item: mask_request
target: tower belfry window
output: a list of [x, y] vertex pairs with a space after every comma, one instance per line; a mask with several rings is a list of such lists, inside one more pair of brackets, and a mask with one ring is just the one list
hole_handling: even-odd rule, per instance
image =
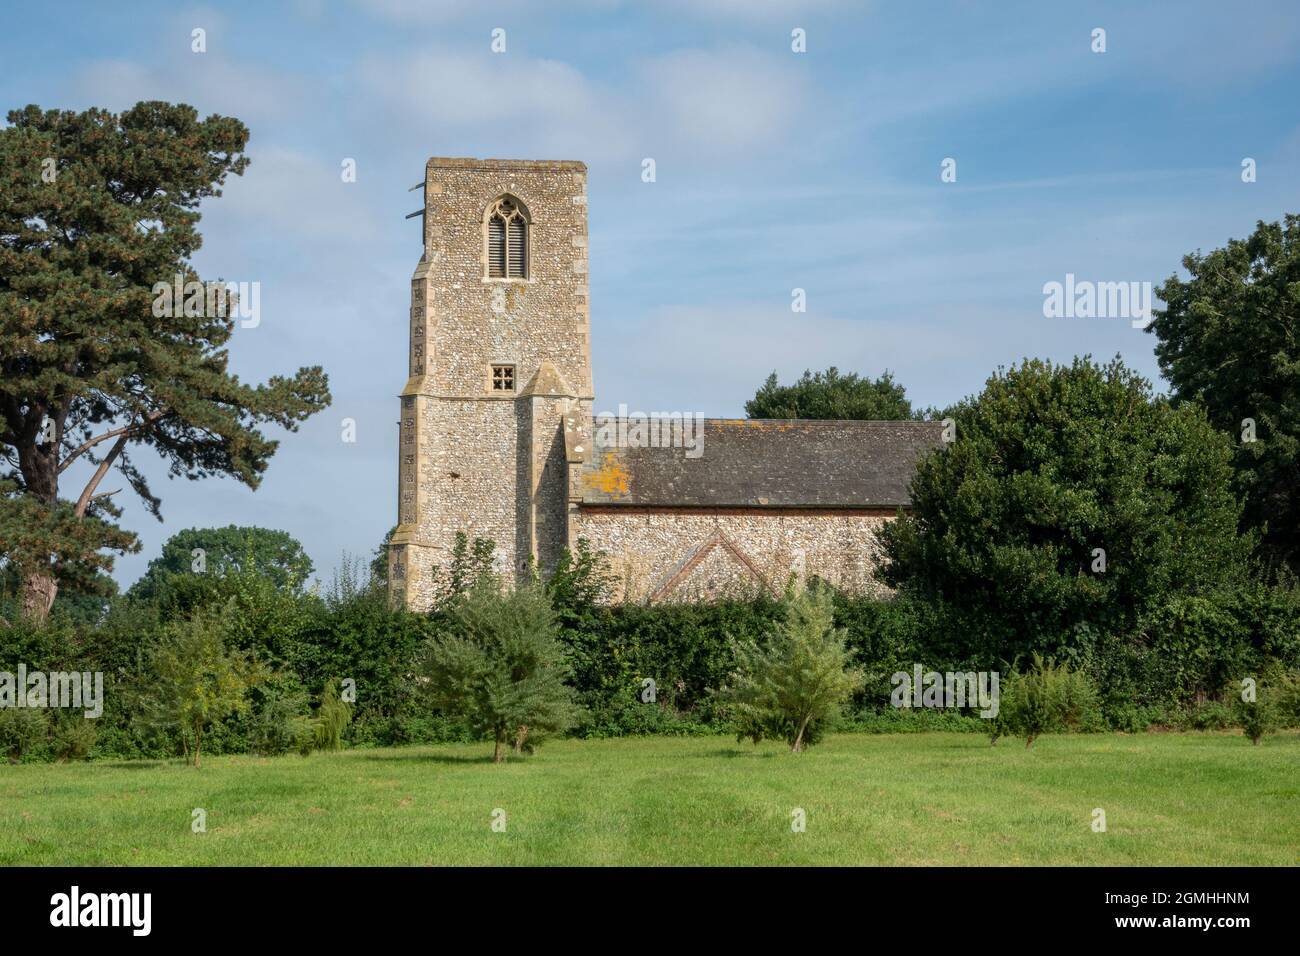
[[489, 214], [487, 226], [487, 253], [489, 278], [528, 278], [528, 223], [523, 211], [514, 200], [506, 197], [497, 201]]

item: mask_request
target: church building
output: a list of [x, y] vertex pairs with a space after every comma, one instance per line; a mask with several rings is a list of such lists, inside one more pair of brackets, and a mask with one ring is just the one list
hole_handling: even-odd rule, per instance
[[553, 568], [561, 553], [584, 538], [618, 577], [618, 599], [637, 601], [695, 600], [759, 587], [779, 594], [790, 575], [816, 575], [856, 592], [876, 589], [872, 571], [880, 553], [875, 531], [908, 506], [908, 485], [919, 456], [943, 443], [938, 422], [765, 420], [677, 417], [649, 430], [672, 440], [645, 441], [647, 429], [613, 421], [596, 411], [591, 362], [586, 170], [583, 162], [433, 158], [425, 165], [423, 251], [411, 282], [409, 377], [401, 394], [397, 526], [389, 551], [391, 588], [407, 606], [423, 610], [432, 602], [435, 567], [447, 567], [457, 532], [494, 541], [500, 569], [510, 580]]

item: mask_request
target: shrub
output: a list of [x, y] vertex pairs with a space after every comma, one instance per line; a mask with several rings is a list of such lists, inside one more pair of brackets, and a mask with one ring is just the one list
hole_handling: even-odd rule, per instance
[[[780, 603], [767, 597], [748, 602], [723, 601], [697, 604], [617, 605], [577, 612], [562, 606], [557, 612], [564, 626], [561, 634], [572, 670], [570, 679], [584, 707], [615, 722], [625, 716], [639, 723], [642, 714], [626, 705], [638, 701], [646, 677], [655, 680], [657, 703], [682, 720], [704, 723], [718, 722], [718, 700], [707, 691], [724, 683], [735, 664], [727, 639], [762, 641], [782, 615]], [[640, 732], [634, 722], [625, 732]]]
[[1161, 721], [1164, 715], [1164, 709], [1154, 705], [1140, 705], [1129, 702], [1113, 706], [1102, 705], [1102, 715], [1106, 725], [1110, 729], [1127, 733], [1141, 733]]
[[275, 756], [295, 751], [301, 752], [305, 740], [308, 753], [314, 740], [314, 729], [310, 721], [307, 695], [293, 678], [278, 677], [252, 690], [253, 701], [247, 722], [247, 741], [251, 752], [266, 756]]
[[1244, 733], [1254, 745], [1258, 745], [1263, 736], [1274, 731], [1277, 726], [1277, 709], [1267, 687], [1260, 687], [1256, 701], [1247, 701], [1237, 698], [1235, 705], [1237, 716]]
[[[115, 599], [103, 614], [67, 614], [62, 595], [44, 625], [22, 617], [0, 626], [0, 669], [13, 671], [21, 660], [32, 671], [103, 671], [107, 690], [102, 717], [94, 721], [93, 754], [133, 759], [158, 758], [196, 749], [195, 734], [176, 720], [159, 721], [158, 689], [149, 685], [157, 647], [175, 642], [178, 630], [192, 627], [185, 609], [192, 604], [218, 625], [224, 648], [249, 666], [257, 659], [279, 675], [263, 685], [251, 685], [245, 703], [203, 725], [201, 752], [278, 754], [316, 747], [315, 697], [330, 678], [355, 680], [358, 694], [340, 741], [354, 747], [469, 741], [489, 732], [456, 710], [432, 713], [420, 679], [412, 679], [430, 637], [458, 632], [457, 611], [480, 578], [491, 575], [492, 542], [465, 540], [442, 573], [438, 604], [427, 614], [392, 607], [364, 566], [349, 561], [320, 593], [280, 585], [260, 569], [231, 564], [221, 575], [176, 575], [172, 584], [194, 577], [211, 590], [178, 601]], [[1088, 676], [1101, 691], [1100, 711], [1110, 728], [1138, 732], [1154, 724], [1209, 729], [1239, 724], [1232, 696], [1221, 695], [1223, 677], [1251, 672], [1270, 689], [1279, 724], [1300, 726], [1300, 587], [1283, 575], [1277, 584], [1258, 581], [1167, 594], [1139, 612], [1134, 626], [1106, 628], [1090, 617], [1065, 629], [1039, 622], [1037, 650]], [[730, 729], [722, 697], [708, 691], [728, 683], [737, 666], [733, 643], [766, 647], [788, 617], [786, 604], [767, 595], [693, 603], [608, 605], [610, 578], [588, 545], [581, 541], [546, 583], [578, 716], [570, 732], [586, 737], [717, 734]], [[952, 591], [934, 592], [914, 583], [884, 600], [833, 592], [834, 625], [865, 682], [842, 707], [852, 729], [877, 732], [990, 727], [989, 721], [948, 713], [900, 713], [888, 705], [891, 674], [920, 662], [939, 672], [993, 669], [1007, 650]], [[60, 750], [55, 728], [23, 750], [29, 760]], [[525, 749], [547, 730], [538, 726], [520, 741], [517, 726], [505, 735]], [[647, 678], [656, 684], [654, 701], [642, 699]], [[803, 745], [821, 733], [814, 722]], [[1009, 733], [1003, 720], [993, 734]]]
[[607, 738], [646, 735], [681, 736], [701, 736], [720, 732], [720, 725], [708, 723], [689, 713], [680, 712], [673, 707], [669, 696], [650, 702], [642, 699], [643, 685], [638, 682], [629, 684], [624, 693], [597, 700], [591, 707], [585, 710], [575, 730], [577, 736], [585, 738]]
[[267, 678], [264, 669], [242, 652], [226, 649], [222, 622], [213, 611], [202, 610], [188, 621], [169, 624], [147, 653], [143, 687], [139, 688], [139, 722], [149, 730], [178, 733], [186, 758], [196, 766], [200, 765], [205, 733], [225, 717], [246, 712], [248, 707], [247, 691]]
[[818, 587], [786, 595], [785, 616], [764, 648], [752, 641], [731, 641], [736, 663], [729, 686], [724, 686], [718, 694], [735, 722], [738, 740], [748, 737], [756, 743], [766, 738], [784, 739], [796, 754], [818, 740], [839, 715], [840, 708], [864, 683], [863, 671], [850, 667], [850, 654], [845, 645], [843, 631], [835, 629], [832, 596], [827, 588]]
[[79, 713], [54, 720], [51, 738], [51, 750], [55, 758], [61, 761], [78, 761], [87, 759], [95, 744], [97, 736], [96, 721], [87, 719]]
[[989, 719], [950, 710], [899, 708], [890, 707], [879, 711], [865, 710], [845, 717], [841, 724], [842, 729], [853, 732], [879, 734], [937, 732], [959, 732], [988, 733], [990, 728]]
[[336, 751], [341, 747], [342, 734], [351, 719], [352, 707], [341, 699], [336, 680], [332, 678], [326, 683], [322, 696], [322, 701], [314, 722], [316, 748], [321, 750]]
[[541, 587], [529, 584], [503, 594], [498, 580], [483, 574], [453, 607], [448, 632], [431, 638], [419, 666], [434, 709], [463, 719], [476, 731], [494, 739], [494, 762], [503, 762], [506, 742], [512, 738], [516, 752], [531, 750], [545, 734], [565, 731], [574, 724], [578, 713], [572, 689], [563, 682], [568, 672], [554, 611]]
[[1279, 725], [1286, 727], [1300, 726], [1300, 670], [1276, 670], [1268, 679], [1268, 686], [1272, 693]]
[[952, 658], [937, 638], [941, 630], [932, 605], [903, 593], [882, 599], [865, 598], [835, 593], [835, 624], [844, 630], [845, 641], [852, 653], [854, 661], [865, 671], [866, 683], [857, 703], [883, 712], [897, 710], [889, 704], [892, 674], [901, 671], [911, 671], [914, 662], [923, 660], [936, 669], [943, 670], [964, 668], [943, 666]]
[[1144, 619], [1142, 628], [1161, 667], [1168, 695], [1185, 701], [1191, 698], [1202, 699], [1225, 685], [1232, 675], [1254, 670], [1257, 660], [1254, 650], [1244, 638], [1245, 631], [1228, 595], [1216, 595], [1211, 597], [1176, 596], [1163, 603]]
[[1194, 730], [1222, 730], [1238, 722], [1239, 716], [1232, 704], [1211, 700], [1192, 705], [1181, 714], [1181, 720], [1175, 721], [1179, 726]]
[[1033, 359], [991, 376], [982, 392], [951, 409], [957, 439], [921, 458], [911, 485], [912, 509], [882, 529], [884, 581], [944, 604], [948, 638], [960, 655], [978, 665], [989, 655], [1018, 658], [1033, 652], [1060, 656], [1081, 623], [1116, 634], [1129, 632], [1147, 611], [1174, 595], [1200, 595], [1245, 579], [1254, 535], [1237, 532], [1242, 507], [1231, 486], [1233, 443], [1207, 421], [1203, 410], [1191, 403], [1175, 408], [1117, 358], [1102, 366], [1083, 356], [1064, 366]]
[[1097, 689], [1087, 675], [1065, 665], [1044, 661], [1040, 655], [1034, 654], [1031, 669], [1022, 673], [1013, 669], [1002, 683], [998, 716], [993, 719], [992, 737], [994, 741], [1002, 734], [1025, 736], [1027, 749], [1037, 737], [1045, 733], [1066, 732], [1094, 729], [1100, 724]]
[[18, 708], [6, 707], [0, 709], [0, 750], [13, 764], [25, 759], [39, 758], [46, 753], [49, 725], [49, 712], [41, 708]]
[[344, 737], [352, 743], [366, 742], [383, 745], [405, 742], [400, 732], [401, 722], [423, 715], [426, 706], [410, 679], [413, 666], [428, 636], [447, 626], [444, 614], [421, 614], [391, 607], [386, 595], [367, 583], [331, 587], [309, 625], [297, 638], [295, 655], [288, 665], [306, 687], [323, 688], [328, 679], [354, 679], [358, 693]]

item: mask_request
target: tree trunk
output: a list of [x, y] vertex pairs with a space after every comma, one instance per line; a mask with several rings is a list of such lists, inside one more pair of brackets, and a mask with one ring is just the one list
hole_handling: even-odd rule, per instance
[[200, 767], [201, 750], [202, 738], [201, 731], [197, 731], [196, 735], [194, 755], [194, 765], [196, 768]]
[[[26, 493], [47, 508], [55, 508], [58, 502], [58, 432], [55, 441], [51, 444], [43, 444], [34, 435], [32, 444], [18, 447], [18, 463]], [[24, 615], [37, 622], [46, 621], [59, 587], [49, 562], [49, 555], [24, 555], [28, 563], [21, 582], [21, 608]], [[46, 408], [32, 409], [37, 419], [44, 416]]]
[[811, 718], [810, 714], [802, 720], [795, 739], [792, 745], [792, 752], [796, 753], [800, 753], [804, 751], [803, 737], [807, 726]]
[[58, 591], [58, 581], [49, 571], [40, 570], [27, 573], [22, 581], [22, 612], [25, 617], [37, 622], [44, 622], [47, 618]]
[[[19, 450], [19, 462], [27, 492], [51, 509], [58, 504], [60, 463], [59, 456], [62, 424], [60, 420], [55, 441], [49, 445], [35, 444]], [[46, 567], [29, 573], [23, 579], [21, 601], [24, 614], [39, 622], [46, 620], [58, 591], [58, 581]], [[118, 438], [98, 466], [80, 495], [74, 509], [77, 518], [84, 518], [104, 477], [120, 456], [136, 426], [112, 431], [91, 444], [115, 434]], [[145, 425], [151, 424], [161, 417], [162, 411], [155, 411], [146, 416]]]
[[495, 738], [495, 745], [493, 761], [495, 763], [503, 762], [505, 758], [503, 745], [505, 737], [505, 731], [498, 728]]

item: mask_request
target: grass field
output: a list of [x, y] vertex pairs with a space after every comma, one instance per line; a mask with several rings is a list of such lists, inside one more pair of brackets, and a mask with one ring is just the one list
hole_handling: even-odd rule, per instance
[[[1300, 861], [1300, 734], [1281, 734], [1254, 748], [1237, 734], [1042, 737], [1028, 752], [1021, 741], [1005, 740], [992, 749], [981, 735], [935, 734], [838, 735], [798, 757], [775, 745], [737, 745], [729, 738], [553, 741], [529, 758], [494, 767], [484, 744], [355, 751], [279, 758], [215, 757], [198, 770], [176, 762], [0, 766], [0, 864], [253, 865], [298, 864], [633, 864], [1040, 864], [1293, 865]], [[206, 809], [207, 833], [191, 833], [192, 809]], [[1093, 809], [1105, 809], [1107, 832], [1092, 832]], [[806, 832], [792, 832], [793, 809], [806, 812]], [[505, 810], [506, 832], [492, 831], [492, 813]]]

